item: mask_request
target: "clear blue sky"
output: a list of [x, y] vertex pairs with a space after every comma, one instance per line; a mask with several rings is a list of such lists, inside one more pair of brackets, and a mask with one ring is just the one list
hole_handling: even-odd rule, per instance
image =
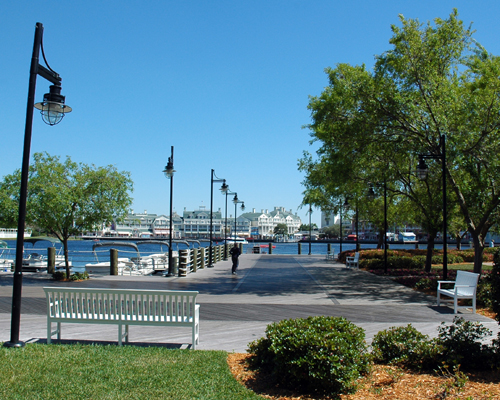
[[[302, 174], [297, 171], [297, 162], [305, 149], [314, 152], [308, 131], [302, 127], [310, 122], [308, 95], [319, 95], [328, 82], [323, 69], [341, 62], [373, 66], [374, 56], [388, 50], [391, 24], [399, 24], [398, 14], [424, 22], [438, 17], [446, 18], [456, 6], [463, 21], [476, 29], [475, 38], [492, 53], [500, 55], [500, 4], [497, 0], [469, 1], [293, 1], [216, 1], [61, 1], [17, 1], [3, 2], [0, 11], [2, 74], [0, 107], [2, 118], [0, 177], [11, 173], [21, 166], [30, 60], [36, 21], [44, 24], [44, 46], [49, 65], [63, 77], [63, 93], [73, 110], [57, 127], [47, 127], [36, 112], [33, 127], [32, 153], [46, 150], [50, 155], [69, 156], [75, 161], [101, 166], [113, 163], [119, 170], [130, 171], [134, 181], [133, 210], [167, 214], [169, 205], [169, 183], [162, 173], [170, 154], [170, 146], [175, 146], [174, 209], [179, 212], [210, 206], [210, 169], [214, 169], [245, 202], [247, 209], [271, 209], [278, 205], [298, 213], [304, 222], [308, 223], [307, 208], [298, 209], [302, 199]], [[40, 102], [50, 83], [39, 76], [36, 100]], [[218, 191], [219, 184], [214, 187], [214, 209], [224, 209], [224, 198]], [[319, 224], [320, 212], [315, 211], [312, 220]], [[230, 203], [230, 214], [234, 214], [234, 206]]]

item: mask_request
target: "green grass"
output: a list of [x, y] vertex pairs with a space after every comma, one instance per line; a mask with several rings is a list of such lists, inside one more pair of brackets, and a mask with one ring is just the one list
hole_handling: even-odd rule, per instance
[[0, 348], [0, 398], [4, 400], [9, 399], [184, 399], [260, 399], [261, 397], [246, 389], [233, 378], [226, 361], [227, 353], [222, 351], [208, 351], [174, 350], [157, 347], [151, 347], [83, 345], [53, 345], [29, 344], [20, 349]]
[[[474, 268], [474, 264], [470, 263], [462, 263], [458, 264], [448, 264], [448, 270], [460, 270], [473, 272]], [[482, 268], [483, 271], [489, 271], [493, 269], [492, 265], [487, 264], [483, 263]], [[433, 264], [431, 269], [434, 269], [438, 271], [442, 271], [443, 267], [442, 265], [438, 264]]]

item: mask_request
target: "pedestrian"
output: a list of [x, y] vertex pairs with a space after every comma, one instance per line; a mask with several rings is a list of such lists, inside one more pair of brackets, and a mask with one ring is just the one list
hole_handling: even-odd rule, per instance
[[493, 238], [490, 242], [490, 247], [495, 247], [494, 241]]
[[239, 246], [235, 243], [233, 247], [230, 251], [232, 262], [232, 274], [235, 275], [236, 275], [236, 271], [238, 267], [239, 259], [238, 261], [239, 256], [241, 253]]

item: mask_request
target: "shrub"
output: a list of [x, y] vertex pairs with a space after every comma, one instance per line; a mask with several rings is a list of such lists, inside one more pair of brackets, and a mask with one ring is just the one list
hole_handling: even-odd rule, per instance
[[496, 313], [496, 319], [500, 324], [500, 252], [495, 253], [493, 267], [488, 279], [491, 285], [491, 305], [492, 311]]
[[266, 336], [249, 344], [249, 351], [252, 355], [249, 362], [252, 367], [263, 370], [278, 382], [286, 386], [293, 385], [300, 389], [311, 391], [318, 391], [330, 394], [352, 393], [356, 390], [355, 382], [358, 377], [368, 371], [370, 358], [364, 338], [364, 330], [341, 317], [332, 317], [318, 316], [305, 319], [295, 319], [285, 320], [266, 326]]
[[443, 322], [438, 329], [439, 335], [437, 342], [443, 349], [441, 356], [441, 362], [450, 365], [456, 366], [461, 365], [462, 370], [482, 370], [490, 367], [492, 359], [492, 349], [487, 345], [480, 343], [484, 338], [491, 335], [491, 331], [478, 322], [466, 321], [461, 317], [455, 317], [451, 326], [444, 326]]
[[[82, 273], [76, 272], [70, 276], [69, 280], [74, 281], [81, 280], [85, 280], [89, 279], [89, 276], [87, 270]], [[67, 279], [66, 278], [66, 273], [62, 271], [57, 271], [52, 274], [52, 278], [55, 280], [59, 281]]]
[[61, 271], [57, 271], [52, 274], [52, 278], [57, 281], [63, 280], [66, 279], [66, 273]]
[[372, 342], [372, 354], [375, 362], [383, 364], [396, 364], [415, 369], [426, 369], [433, 364], [433, 360], [438, 351], [438, 347], [434, 343], [429, 340], [428, 336], [423, 334], [418, 331], [410, 324], [404, 327], [392, 327], [386, 330], [376, 333]]

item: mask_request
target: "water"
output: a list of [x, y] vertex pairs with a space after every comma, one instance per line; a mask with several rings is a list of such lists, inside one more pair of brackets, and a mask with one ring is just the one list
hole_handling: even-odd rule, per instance
[[[92, 248], [95, 242], [91, 240], [72, 240], [68, 242], [69, 250], [69, 256], [73, 266], [79, 269], [88, 263], [109, 260], [109, 251], [110, 247], [99, 248], [93, 253]], [[299, 243], [273, 243], [273, 254], [282, 255], [294, 255], [298, 254]], [[156, 253], [163, 253], [168, 252], [168, 246], [143, 242], [138, 245], [141, 257]], [[48, 242], [41, 241], [36, 243], [33, 247], [30, 243], [25, 243], [25, 252], [30, 253], [35, 252], [44, 255], [48, 254], [46, 251]], [[310, 245], [312, 255], [326, 255], [328, 247], [328, 243], [318, 242], [312, 242]], [[4, 258], [15, 259], [16, 240], [6, 240], [9, 246], [1, 257]], [[137, 253], [131, 248], [117, 247], [119, 257], [136, 257]], [[411, 249], [415, 248], [415, 244], [390, 244], [390, 249]], [[243, 254], [251, 252], [251, 248], [255, 245], [269, 246], [269, 243], [251, 243], [243, 245]], [[342, 242], [342, 251], [355, 250], [355, 243], [351, 242]], [[309, 255], [309, 242], [301, 243], [302, 255]], [[337, 254], [340, 250], [340, 243], [330, 243], [333, 252]], [[376, 248], [376, 244], [361, 244], [361, 249]], [[62, 248], [62, 244], [56, 244], [56, 254], [63, 254]], [[186, 248], [185, 245], [174, 243], [174, 250]], [[269, 247], [262, 247], [261, 251], [267, 253]], [[201, 246], [208, 246], [208, 242], [201, 242]], [[420, 248], [426, 248], [422, 244]], [[136, 243], [132, 241], [128, 243]], [[436, 248], [441, 247], [437, 245]]]

